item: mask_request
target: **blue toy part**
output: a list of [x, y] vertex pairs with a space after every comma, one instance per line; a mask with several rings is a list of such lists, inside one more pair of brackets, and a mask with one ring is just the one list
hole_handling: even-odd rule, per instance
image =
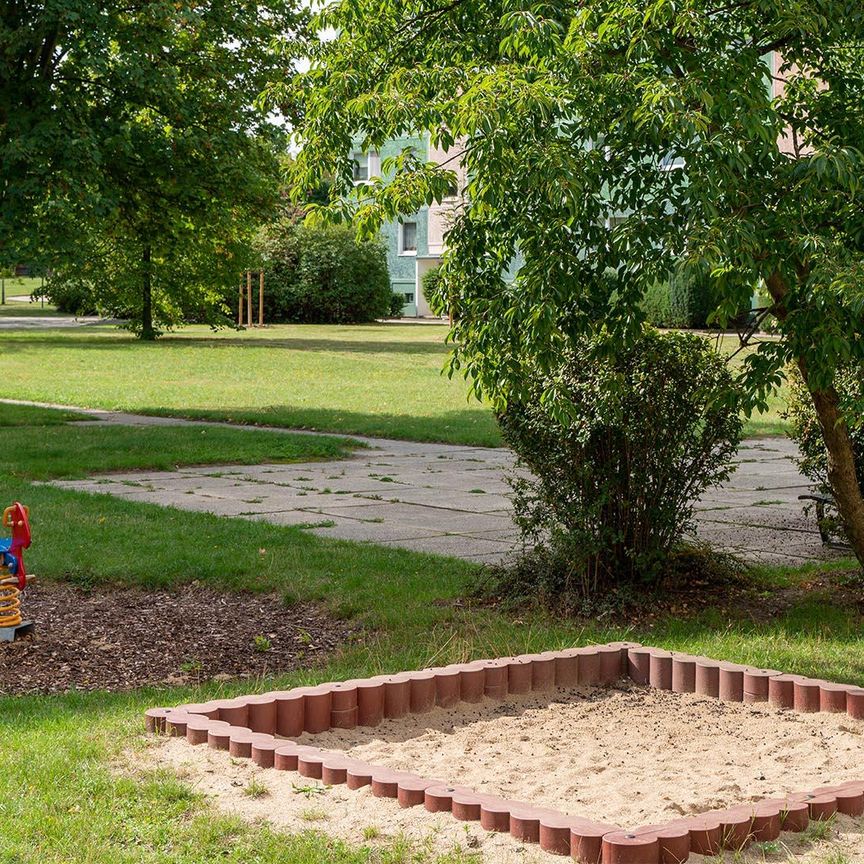
[[2, 541], [0, 541], [0, 560], [2, 560], [2, 566], [6, 568], [11, 575], [17, 575], [19, 563], [17, 557], [8, 551], [8, 544], [5, 550], [2, 546]]

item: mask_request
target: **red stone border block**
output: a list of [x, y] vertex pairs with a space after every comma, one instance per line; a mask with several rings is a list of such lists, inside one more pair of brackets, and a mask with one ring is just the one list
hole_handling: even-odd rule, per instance
[[864, 720], [864, 688], [849, 688], [847, 691], [847, 713], [852, 719]]
[[659, 842], [656, 836], [652, 833], [639, 834], [625, 831], [615, 831], [605, 835], [602, 842], [602, 864], [656, 864], [659, 860]]
[[460, 700], [469, 703], [481, 703], [485, 696], [485, 689], [486, 669], [482, 663], [467, 663], [460, 666]]
[[716, 661], [708, 658], [698, 657], [695, 662], [695, 693], [705, 696], [716, 698], [719, 696], [719, 686], [720, 664]]
[[398, 784], [398, 792], [397, 797], [399, 805], [404, 808], [424, 805], [426, 790], [432, 786], [439, 785], [439, 781], [435, 780], [427, 779], [412, 775], [407, 775], [400, 778]]
[[532, 666], [532, 691], [539, 692], [556, 689], [556, 656], [555, 652], [545, 652], [545, 653], [530, 655]]
[[665, 690], [672, 690], [672, 656], [671, 652], [656, 650], [652, 650], [649, 661], [649, 685], [653, 688]]
[[388, 719], [398, 719], [410, 713], [411, 681], [407, 674], [390, 676], [384, 683], [384, 717]]
[[809, 806], [804, 802], [787, 801], [781, 805], [781, 829], [785, 831], [796, 832], [801, 832], [807, 829], [809, 822]]
[[573, 818], [554, 811], [547, 811], [540, 814], [539, 827], [539, 846], [543, 851], [559, 855], [571, 855], [571, 835]]
[[724, 849], [738, 851], [752, 841], [776, 840], [781, 831], [804, 831], [810, 820], [826, 820], [838, 812], [854, 817], [864, 815], [864, 780], [752, 803], [628, 831], [516, 801], [476, 793], [470, 789], [371, 764], [290, 740], [331, 729], [378, 725], [382, 720], [490, 698], [585, 685], [610, 684], [625, 676], [639, 684], [730, 701], [766, 702], [786, 711], [845, 713], [854, 720], [864, 720], [864, 688], [838, 684], [622, 642], [475, 662], [235, 698], [149, 709], [144, 713], [147, 732], [184, 736], [190, 744], [228, 750], [233, 757], [249, 758], [262, 767], [294, 771], [331, 785], [344, 784], [355, 790], [370, 785], [374, 796], [396, 798], [402, 807], [423, 806], [431, 812], [449, 812], [462, 821], [479, 821], [483, 829], [505, 833], [525, 843], [538, 843], [544, 851], [570, 856], [583, 864], [681, 864], [692, 854], [715, 855]]
[[719, 668], [718, 687], [718, 698], [724, 701], [742, 702], [744, 697], [744, 687], [743, 680], [745, 668], [736, 664], [722, 663]]
[[[577, 651], [571, 650], [564, 650], [566, 651], [556, 652], [555, 665], [555, 674], [556, 686], [560, 689], [564, 689], [578, 686], [580, 682], [579, 665], [579, 655]], [[862, 691], [862, 697], [864, 697], [864, 691]]]
[[509, 658], [508, 665], [508, 692], [512, 694], [528, 694], [531, 690], [533, 675], [532, 662], [524, 656]]
[[820, 711], [832, 713], [846, 713], [847, 709], [847, 694], [848, 688], [844, 685], [834, 684], [827, 682], [820, 682], [819, 690], [820, 694]]
[[530, 843], [539, 843], [540, 817], [544, 811], [531, 805], [520, 803], [514, 803], [510, 813], [510, 835], [519, 841]]
[[794, 708], [794, 685], [799, 676], [782, 674], [769, 679], [769, 702], [773, 707], [783, 709], [790, 709]]
[[145, 728], [148, 733], [166, 732], [166, 716], [174, 709], [161, 707], [159, 708], [153, 708], [145, 710]]
[[628, 675], [634, 683], [643, 685], [649, 683], [651, 654], [653, 649], [640, 646], [628, 651]]
[[581, 864], [602, 864], [602, 848], [604, 836], [619, 829], [615, 826], [577, 818], [571, 819], [570, 838], [570, 853], [572, 858]]
[[268, 734], [275, 734], [277, 722], [277, 703], [274, 696], [269, 694], [247, 698], [248, 720], [248, 726], [254, 732]]
[[769, 687], [771, 679], [780, 675], [778, 671], [773, 670], [746, 668], [743, 674], [743, 701], [748, 704], [769, 701]]
[[481, 814], [482, 796], [461, 787], [456, 787], [456, 790], [452, 794], [451, 810], [453, 817], [461, 821], [479, 821]]
[[424, 794], [424, 807], [429, 812], [452, 812], [452, 797], [456, 789], [442, 784], [427, 787]]
[[304, 707], [305, 697], [303, 692], [299, 687], [297, 691], [278, 692], [274, 694], [277, 715], [276, 734], [288, 738], [298, 737], [303, 733], [304, 725]]
[[678, 693], [695, 693], [696, 662], [696, 658], [689, 655], [681, 654], [674, 654], [672, 658], [672, 691]]
[[505, 799], [489, 796], [483, 796], [481, 803], [480, 816], [481, 827], [485, 830], [493, 832], [508, 833], [510, 829], [510, 812], [512, 808], [512, 803]]
[[251, 751], [251, 758], [253, 762], [263, 768], [274, 768], [275, 752], [282, 742], [270, 735], [259, 734], [253, 741]]
[[435, 674], [436, 688], [436, 705], [443, 708], [449, 708], [455, 706], [460, 700], [461, 691], [460, 670], [456, 665], [446, 667], [439, 667], [432, 670]]
[[669, 823], [671, 824], [645, 826], [632, 832], [638, 836], [646, 835], [657, 838], [658, 843], [658, 864], [680, 864], [688, 859], [690, 852], [690, 831], [686, 825]]
[[436, 692], [436, 683], [435, 674], [429, 670], [423, 670], [408, 673], [410, 690], [410, 698], [409, 702], [411, 713], [425, 713], [432, 710], [435, 706]]
[[598, 648], [594, 646], [577, 649], [579, 660], [579, 685], [596, 685], [601, 683], [601, 664]]
[[385, 689], [384, 682], [374, 678], [352, 682], [356, 686], [358, 714], [357, 722], [358, 726], [376, 726], [380, 724], [384, 717]]

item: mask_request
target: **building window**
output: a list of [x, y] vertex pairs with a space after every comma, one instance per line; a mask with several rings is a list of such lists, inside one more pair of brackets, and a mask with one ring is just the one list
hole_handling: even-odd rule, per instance
[[356, 151], [352, 153], [353, 169], [353, 179], [355, 183], [363, 183], [380, 174], [380, 163], [379, 154], [375, 151], [371, 151], [367, 153]]
[[414, 303], [414, 294], [406, 291], [403, 295], [405, 305], [409, 305]]
[[676, 170], [684, 167], [685, 162], [684, 157], [677, 155], [673, 152], [669, 151], [660, 159], [660, 169], [666, 171]]
[[404, 222], [401, 224], [399, 248], [400, 254], [416, 254], [417, 248], [417, 223], [412, 221], [410, 222]]
[[368, 155], [360, 152], [353, 153], [353, 178], [355, 182], [362, 182], [369, 179], [369, 160]]

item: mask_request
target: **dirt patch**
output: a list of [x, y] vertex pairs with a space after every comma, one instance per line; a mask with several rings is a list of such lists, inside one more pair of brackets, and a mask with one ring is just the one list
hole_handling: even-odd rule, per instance
[[159, 684], [180, 685], [208, 680], [280, 673], [319, 663], [353, 635], [350, 625], [330, 618], [319, 608], [305, 603], [286, 607], [277, 595], [221, 593], [195, 584], [172, 591], [147, 591], [135, 588], [83, 589], [63, 584], [37, 582], [30, 586], [21, 601], [25, 616], [37, 624], [34, 635], [11, 643], [0, 643], [0, 694], [52, 693], [70, 689], [118, 691]]
[[327, 749], [345, 751], [352, 757], [482, 792], [553, 808], [573, 815], [630, 828], [773, 796], [863, 778], [864, 724], [842, 715], [782, 713], [765, 704], [751, 706], [633, 686], [620, 689], [591, 688], [556, 695], [553, 701], [536, 696], [433, 712], [385, 722], [378, 727], [331, 731], [297, 740]]

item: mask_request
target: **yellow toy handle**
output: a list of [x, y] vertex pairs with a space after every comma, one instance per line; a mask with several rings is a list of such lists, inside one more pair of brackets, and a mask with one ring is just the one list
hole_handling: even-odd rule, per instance
[[[2, 519], [2, 523], [3, 527], [10, 528], [14, 527], [14, 520], [13, 516], [15, 509], [15, 504], [4, 509]], [[29, 507], [26, 505], [21, 505], [28, 520], [29, 522]]]

